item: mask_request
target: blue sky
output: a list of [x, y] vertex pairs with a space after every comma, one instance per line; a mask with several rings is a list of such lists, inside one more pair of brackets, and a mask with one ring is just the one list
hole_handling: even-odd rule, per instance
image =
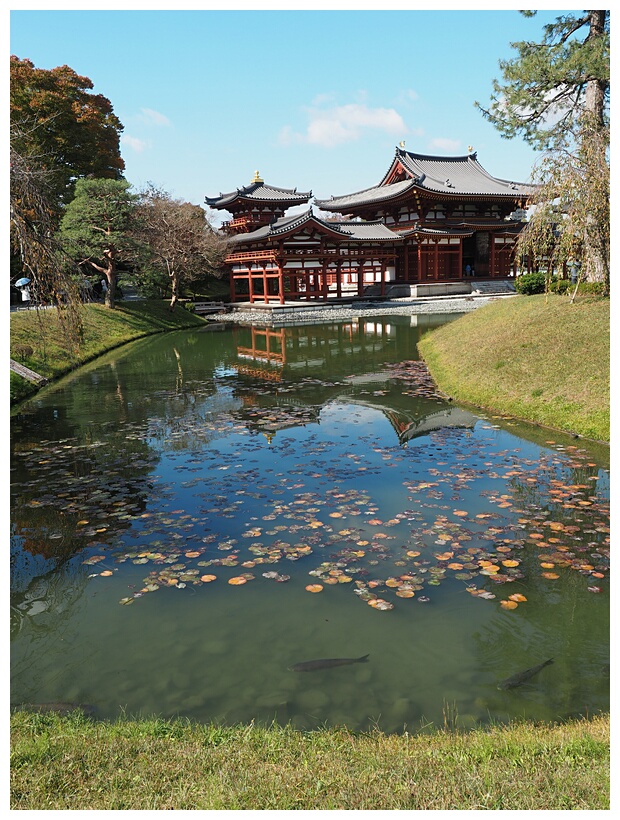
[[475, 101], [488, 105], [494, 78], [500, 78], [499, 60], [516, 56], [509, 43], [523, 39], [540, 40], [543, 25], [565, 12], [551, 5], [528, 20], [515, 9], [457, 11], [448, 6], [433, 11], [416, 9], [412, 4], [388, 4], [382, 10], [313, 3], [308, 9], [228, 3], [225, 10], [206, 5], [170, 10], [134, 3], [131, 11], [121, 10], [112, 1], [104, 9], [87, 10], [70, 3], [43, 11], [31, 2], [10, 4], [10, 53], [47, 69], [66, 64], [95, 83], [93, 91], [108, 97], [124, 127], [121, 146], [127, 180], [139, 188], [151, 181], [181, 199], [203, 205], [204, 199], [249, 183], [257, 169], [267, 183], [309, 191], [319, 199], [349, 193], [377, 184], [386, 171], [401, 139], [410, 151], [441, 155], [463, 155], [471, 144], [483, 166], [495, 176], [526, 182], [537, 156], [521, 139], [504, 140], [473, 105]]

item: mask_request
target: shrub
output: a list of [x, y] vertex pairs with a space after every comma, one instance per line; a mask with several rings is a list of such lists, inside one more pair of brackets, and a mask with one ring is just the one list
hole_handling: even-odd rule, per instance
[[582, 282], [579, 287], [578, 295], [580, 293], [584, 295], [596, 295], [603, 296], [605, 291], [605, 286], [603, 282]]
[[533, 273], [524, 274], [518, 277], [515, 282], [515, 288], [517, 292], [526, 295], [531, 295], [545, 292], [546, 288], [546, 275], [542, 272], [531, 272]]
[[549, 286], [549, 291], [555, 293], [559, 295], [563, 295], [567, 293], [571, 287], [571, 281], [568, 279], [559, 279], [559, 280], [551, 282]]

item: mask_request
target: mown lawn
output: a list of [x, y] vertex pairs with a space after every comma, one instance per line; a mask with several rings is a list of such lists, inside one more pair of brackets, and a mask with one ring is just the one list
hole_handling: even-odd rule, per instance
[[74, 713], [68, 717], [16, 711], [11, 717], [11, 810], [459, 810], [607, 810], [610, 804], [610, 728], [609, 715], [552, 726], [527, 723], [476, 729], [466, 733], [445, 729], [418, 734], [353, 734], [343, 728], [304, 732], [285, 727], [199, 725], [181, 721], [148, 720], [96, 723]]
[[[10, 357], [47, 379], [54, 379], [118, 346], [150, 334], [202, 325], [205, 320], [178, 306], [171, 314], [167, 302], [158, 300], [120, 303], [113, 311], [100, 304], [87, 304], [81, 310], [81, 333], [76, 333], [67, 312], [59, 313], [54, 309], [19, 311], [11, 313], [10, 336]], [[11, 371], [11, 403], [33, 394], [38, 389]]]
[[580, 297], [571, 305], [568, 296], [540, 295], [497, 300], [427, 333], [419, 342], [419, 350], [440, 390], [455, 400], [599, 441], [610, 442], [610, 300], [598, 297]]

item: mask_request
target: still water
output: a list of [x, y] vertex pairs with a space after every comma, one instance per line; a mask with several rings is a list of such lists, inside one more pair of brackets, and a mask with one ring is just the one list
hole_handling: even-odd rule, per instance
[[[413, 316], [273, 329], [221, 326], [151, 337], [116, 351], [39, 394], [12, 418], [11, 703], [75, 703], [92, 705], [97, 716], [185, 716], [202, 722], [279, 721], [304, 729], [339, 724], [355, 730], [414, 731], [447, 723], [463, 727], [518, 718], [552, 721], [609, 709], [609, 450], [512, 421], [474, 413], [437, 397], [418, 360], [417, 341], [429, 327], [455, 317]], [[359, 659], [367, 661], [311, 671], [293, 671], [294, 664], [324, 658]], [[549, 659], [554, 660], [521, 685], [500, 690], [498, 683]]]

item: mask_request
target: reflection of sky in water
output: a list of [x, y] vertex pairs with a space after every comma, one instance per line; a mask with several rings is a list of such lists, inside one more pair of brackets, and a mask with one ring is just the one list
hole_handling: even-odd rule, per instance
[[[527, 437], [513, 436], [510, 423], [478, 418], [425, 394], [415, 398], [381, 367], [410, 356], [407, 327], [396, 324], [383, 334], [396, 348], [380, 362], [380, 335], [374, 328], [372, 362], [365, 363], [368, 347], [329, 369], [270, 384], [239, 371], [230, 334], [161, 338], [84, 378], [101, 393], [85, 395], [79, 380], [39, 405], [44, 441], [15, 426], [14, 518], [20, 528], [13, 549], [13, 701], [93, 701], [104, 717], [119, 710], [231, 721], [274, 718], [308, 728], [328, 720], [366, 729], [374, 720], [390, 731], [442, 721], [447, 704], [456, 708], [464, 724], [526, 716], [543, 720], [608, 708], [608, 613], [606, 557], [598, 550], [608, 535], [608, 476], [580, 443], [524, 428]], [[370, 652], [369, 663], [304, 674], [288, 672], [290, 664], [318, 657], [356, 657]], [[551, 656], [555, 661], [519, 690], [498, 692], [496, 682]], [[303, 348], [340, 349], [337, 332], [324, 328], [317, 341], [306, 328], [298, 340]], [[37, 557], [38, 544], [81, 548], [58, 565]], [[542, 577], [540, 554], [553, 561], [557, 580]], [[509, 612], [500, 605], [516, 592], [528, 599]], [[262, 575], [274, 570], [291, 578], [283, 584]], [[394, 606], [387, 612], [367, 605], [378, 598]], [[226, 581], [245, 574], [253, 577], [235, 588]], [[604, 567], [603, 579], [594, 578], [596, 561]], [[322, 586], [319, 594], [304, 591], [313, 582]], [[206, 573], [217, 576], [212, 583], [198, 581]]]

